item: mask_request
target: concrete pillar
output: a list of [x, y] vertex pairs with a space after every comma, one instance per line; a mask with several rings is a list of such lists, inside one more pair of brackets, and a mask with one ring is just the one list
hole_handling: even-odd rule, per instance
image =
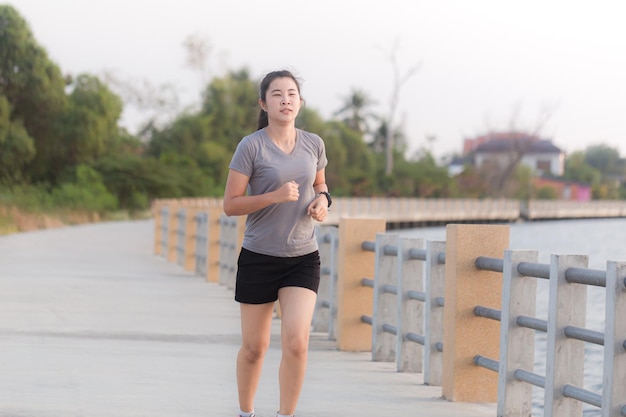
[[550, 290], [547, 329], [546, 370], [544, 408], [546, 414], [555, 417], [582, 417], [583, 411], [581, 401], [563, 395], [563, 388], [566, 383], [578, 387], [583, 387], [584, 377], [584, 343], [578, 340], [568, 338], [565, 334], [565, 327], [570, 326], [584, 328], [586, 319], [587, 285], [575, 283], [568, 283], [565, 277], [567, 269], [571, 267], [587, 268], [588, 262], [588, 255], [551, 255], [549, 286]]
[[626, 338], [626, 298], [626, 262], [609, 261], [607, 264], [605, 330], [603, 386], [602, 407], [602, 417], [619, 416], [622, 408], [626, 401], [626, 393], [624, 389], [626, 378], [626, 355], [624, 349], [624, 342]]
[[537, 278], [524, 276], [518, 272], [518, 265], [522, 262], [537, 263], [538, 255], [536, 251], [513, 251], [507, 250], [504, 255], [503, 266], [503, 290], [500, 339], [501, 345], [499, 364], [499, 392], [500, 398], [498, 402], [497, 415], [511, 417], [527, 417], [532, 415], [532, 385], [518, 380], [514, 374], [517, 369], [533, 372], [535, 344], [535, 331], [518, 325], [517, 320], [518, 316], [536, 317], [536, 296]]
[[197, 230], [196, 215], [198, 211], [195, 201], [192, 207], [186, 208], [185, 227], [184, 257], [183, 266], [186, 271], [193, 271], [195, 268], [195, 262], [196, 240]]
[[427, 251], [425, 265], [425, 291], [426, 296], [425, 309], [425, 317], [424, 372], [424, 383], [427, 385], [433, 385], [438, 386], [442, 385], [442, 352], [436, 347], [443, 344], [443, 322], [444, 310], [438, 301], [444, 299], [445, 283], [445, 264], [440, 262], [439, 257], [441, 253], [445, 254], [446, 248], [446, 242], [438, 241], [427, 241]]
[[371, 241], [375, 239], [377, 233], [385, 231], [386, 224], [383, 218], [370, 219], [364, 218], [340, 218], [339, 225], [338, 267], [337, 300], [337, 348], [342, 351], [371, 351], [372, 330], [370, 325], [361, 322], [361, 315], [372, 315], [373, 295], [372, 289], [361, 285], [362, 278], [374, 276], [374, 253], [363, 250], [361, 245], [365, 241]]
[[245, 226], [246, 216], [222, 216], [220, 223], [220, 268], [219, 283], [230, 289], [234, 289], [235, 287], [237, 268], [237, 260], [240, 252], [245, 231]]
[[501, 309], [502, 285], [502, 273], [479, 270], [475, 267], [475, 259], [480, 256], [502, 258], [509, 244], [509, 227], [498, 225], [447, 225], [446, 252], [443, 365], [442, 395], [448, 400], [462, 402], [497, 402], [498, 373], [475, 365], [472, 358], [478, 354], [496, 360], [499, 356], [499, 322], [475, 316], [473, 308], [480, 305], [496, 309]]
[[168, 225], [167, 229], [168, 233], [167, 244], [166, 259], [171, 262], [175, 262], [177, 258], [177, 253], [176, 249], [177, 245], [177, 236], [178, 216], [178, 212], [180, 205], [174, 202], [176, 201], [171, 199], [168, 205], [168, 220], [167, 218]]
[[161, 243], [162, 237], [162, 219], [161, 214], [162, 200], [157, 199], [152, 202], [151, 208], [152, 216], [154, 220], [154, 254], [159, 255], [162, 253]]
[[397, 308], [398, 298], [396, 294], [385, 292], [386, 287], [398, 289], [398, 265], [398, 255], [387, 254], [384, 248], [388, 246], [397, 250], [398, 246], [399, 236], [391, 233], [377, 233], [376, 241], [373, 305], [372, 317], [373, 321], [372, 330], [372, 360], [391, 362], [396, 360], [396, 335], [384, 331], [383, 326], [388, 325], [398, 328], [397, 320], [398, 316]]
[[220, 218], [223, 213], [222, 205], [214, 205], [207, 208], [208, 219], [207, 254], [206, 279], [210, 282], [219, 282], [220, 268]]
[[420, 293], [424, 292], [424, 261], [410, 258], [410, 249], [421, 249], [425, 246], [423, 239], [403, 237], [399, 239], [397, 260], [397, 286], [398, 290], [397, 299], [397, 319], [398, 333], [396, 339], [396, 363], [398, 372], [422, 372], [423, 360], [423, 346], [410, 340], [405, 340], [405, 335], [410, 332], [420, 335], [424, 335], [424, 303], [420, 301], [409, 299], [408, 292], [413, 291]]
[[337, 226], [320, 225], [316, 229], [316, 233], [318, 241], [321, 267], [320, 282], [315, 310], [312, 322], [312, 332], [326, 332], [330, 340], [334, 340], [335, 314], [332, 313], [335, 309], [336, 287], [336, 263], [338, 232]]

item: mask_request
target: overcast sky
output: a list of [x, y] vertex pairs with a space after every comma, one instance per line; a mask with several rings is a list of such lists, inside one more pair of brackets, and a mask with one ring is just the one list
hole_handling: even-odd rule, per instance
[[[353, 89], [363, 90], [379, 103], [375, 110], [379, 115], [388, 112], [392, 85], [392, 66], [389, 57], [394, 49], [401, 74], [418, 65], [420, 69], [403, 85], [396, 121], [403, 123], [411, 151], [427, 145], [425, 136], [436, 136], [433, 148], [436, 155], [461, 151], [463, 138], [510, 127], [512, 122], [517, 129], [535, 130], [542, 120], [547, 120], [540, 132], [568, 153], [600, 142], [617, 148], [626, 157], [626, 1], [620, 0], [470, 0], [389, 0], [379, 1], [317, 0], [293, 1], [259, 0], [123, 0], [12, 0], [5, 2], [14, 6], [30, 25], [37, 40], [65, 73], [89, 72], [98, 75], [108, 70], [124, 80], [146, 80], [155, 85], [174, 84], [184, 105], [200, 102], [201, 75], [187, 67], [184, 41], [192, 34], [208, 40], [212, 46], [210, 69], [213, 75], [223, 75], [225, 70], [247, 67], [255, 79], [274, 69], [288, 68], [304, 80], [302, 93], [308, 105], [328, 119]], [[129, 110], [124, 116], [124, 123], [132, 130], [141, 120]]]

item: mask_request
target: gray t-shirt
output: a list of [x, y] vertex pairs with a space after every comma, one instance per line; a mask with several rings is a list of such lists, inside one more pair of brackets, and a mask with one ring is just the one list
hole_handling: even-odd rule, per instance
[[250, 178], [247, 191], [248, 195], [257, 195], [276, 190], [285, 183], [294, 180], [299, 186], [299, 201], [274, 204], [252, 213], [247, 216], [243, 247], [254, 252], [267, 255], [283, 257], [292, 257], [304, 255], [316, 251], [318, 247], [314, 231], [314, 221], [306, 212], [308, 206], [316, 197], [313, 185], [317, 171], [326, 167], [327, 161], [323, 140], [317, 135], [297, 128], [295, 147], [291, 153], [287, 154], [274, 144], [263, 128], [241, 139], [231, 161], [229, 168], [244, 174]]

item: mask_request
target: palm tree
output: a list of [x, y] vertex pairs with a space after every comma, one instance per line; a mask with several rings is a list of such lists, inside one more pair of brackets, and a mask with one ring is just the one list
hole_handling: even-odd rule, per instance
[[338, 110], [334, 114], [334, 116], [343, 116], [342, 122], [346, 123], [350, 128], [363, 135], [370, 133], [369, 122], [370, 119], [379, 119], [374, 113], [368, 111], [376, 102], [370, 98], [368, 94], [362, 90], [353, 88], [350, 94], [346, 97], [344, 97], [345, 104]]

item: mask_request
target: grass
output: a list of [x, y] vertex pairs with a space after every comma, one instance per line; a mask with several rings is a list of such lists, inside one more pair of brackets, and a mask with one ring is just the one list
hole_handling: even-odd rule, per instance
[[101, 214], [92, 212], [72, 210], [56, 210], [45, 212], [39, 211], [35, 212], [7, 206], [0, 205], [0, 235], [36, 230], [60, 227], [80, 224], [93, 223], [104, 221], [124, 221], [146, 219], [150, 218], [152, 214], [150, 210], [135, 211], [135, 212], [122, 211], [106, 212]]

